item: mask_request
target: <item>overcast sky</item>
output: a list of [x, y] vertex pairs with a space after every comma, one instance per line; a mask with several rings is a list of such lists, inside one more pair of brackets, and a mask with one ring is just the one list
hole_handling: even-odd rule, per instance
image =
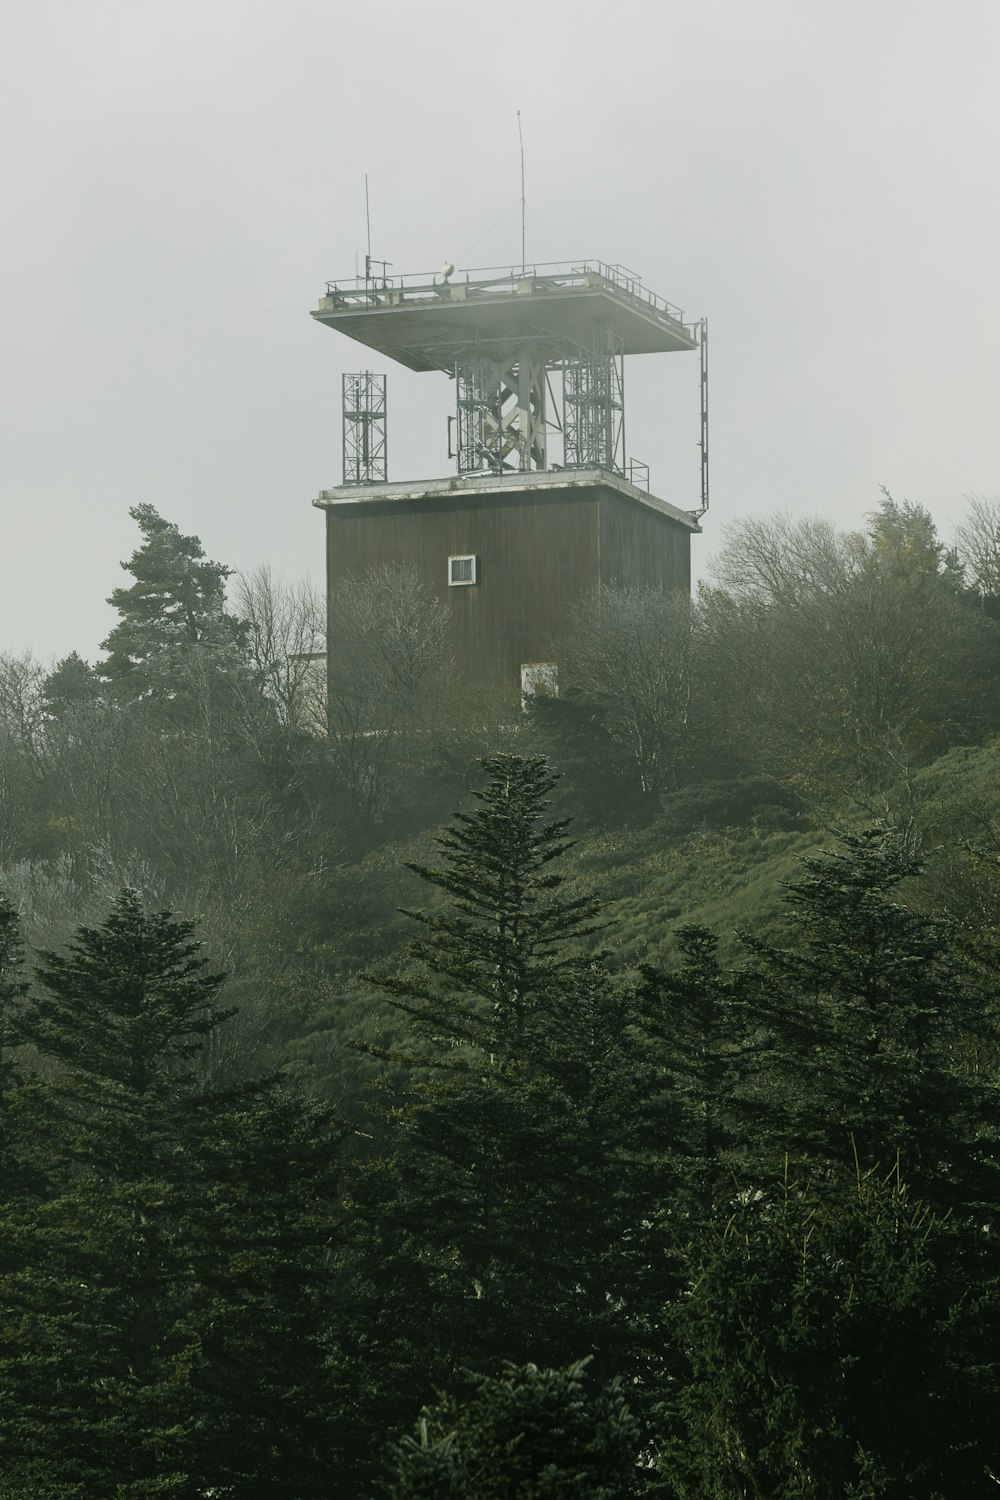
[[[735, 0], [417, 4], [390, 0], [5, 0], [0, 17], [3, 380], [0, 563], [0, 648], [93, 657], [116, 616], [105, 602], [138, 538], [127, 509], [143, 501], [203, 540], [208, 555], [243, 569], [267, 559], [282, 574], [322, 576], [323, 519], [310, 500], [340, 478], [340, 375], [374, 359], [308, 317], [329, 278], [350, 273], [365, 246], [364, 173], [370, 176], [372, 250], [402, 272], [511, 263], [520, 258], [518, 108], [526, 144], [529, 259], [621, 261], [689, 315], [710, 317], [712, 507], [695, 547], [702, 567], [728, 518], [784, 510], [857, 524], [878, 501], [878, 485], [929, 507], [946, 535], [969, 495], [1000, 491], [998, 331], [1000, 304], [1000, 3], [995, 0]], [[697, 356], [634, 358], [627, 373], [629, 452], [651, 464], [653, 491], [686, 509], [697, 505]], [[390, 479], [447, 474], [445, 425], [453, 389], [443, 374], [414, 375], [389, 366]]]

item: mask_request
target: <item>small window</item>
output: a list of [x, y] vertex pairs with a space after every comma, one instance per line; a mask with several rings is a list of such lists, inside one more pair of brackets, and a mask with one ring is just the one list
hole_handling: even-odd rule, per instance
[[449, 586], [474, 585], [477, 580], [477, 559], [475, 555], [463, 555], [449, 557]]

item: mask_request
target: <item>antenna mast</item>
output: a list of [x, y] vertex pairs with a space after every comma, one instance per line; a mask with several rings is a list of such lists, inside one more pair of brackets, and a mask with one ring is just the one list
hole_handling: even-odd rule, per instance
[[367, 281], [371, 273], [371, 242], [368, 175], [366, 171], [365, 176], [365, 194], [366, 216], [367, 245], [365, 277]]
[[525, 195], [525, 177], [523, 137], [521, 123], [521, 113], [518, 108], [517, 113], [518, 128], [520, 147], [521, 182], [521, 237], [522, 259], [522, 276], [526, 270], [525, 241], [525, 216], [526, 212]]

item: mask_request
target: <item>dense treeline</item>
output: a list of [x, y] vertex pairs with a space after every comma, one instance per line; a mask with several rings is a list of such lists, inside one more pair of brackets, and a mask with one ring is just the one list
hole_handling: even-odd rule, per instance
[[[941, 546], [925, 511], [885, 499], [862, 534], [778, 521], [733, 528], [710, 586], [694, 602], [620, 590], [596, 595], [573, 622], [563, 696], [531, 705], [454, 700], [439, 609], [402, 570], [358, 581], [339, 602], [330, 735], [321, 733], [316, 600], [260, 571], [226, 593], [228, 571], [147, 506], [133, 512], [142, 534], [100, 663], [3, 658], [0, 683], [0, 1201], [5, 1329], [0, 1357], [0, 1495], [206, 1495], [787, 1497], [961, 1497], [992, 1493], [998, 1475], [998, 867], [996, 765], [1000, 511], [979, 501], [953, 555]], [[593, 874], [633, 895], [612, 910], [594, 894]], [[727, 861], [732, 869], [708, 902], [703, 883]], [[690, 920], [692, 909], [720, 916], [725, 933]], [[767, 894], [747, 906], [748, 869]]]

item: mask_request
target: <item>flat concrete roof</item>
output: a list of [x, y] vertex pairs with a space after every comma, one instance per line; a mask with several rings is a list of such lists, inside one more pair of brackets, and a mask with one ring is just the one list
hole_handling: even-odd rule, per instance
[[501, 475], [490, 474], [456, 475], [438, 479], [364, 485], [341, 486], [322, 491], [311, 503], [318, 508], [329, 510], [365, 503], [410, 502], [445, 499], [505, 498], [519, 494], [543, 496], [579, 489], [601, 488], [617, 493], [682, 525], [692, 532], [701, 533], [701, 527], [691, 513], [680, 509], [609, 471], [593, 469], [519, 471]]
[[599, 326], [610, 327], [622, 340], [624, 354], [688, 351], [697, 347], [696, 327], [684, 322], [682, 312], [648, 291], [637, 279], [624, 278], [618, 269], [596, 262], [550, 272], [520, 272], [474, 280], [408, 283], [406, 279], [349, 285], [332, 282], [311, 317], [415, 371], [451, 369], [463, 351], [475, 346], [487, 353], [491, 343], [508, 347], [520, 338], [548, 340], [544, 355], [550, 365], [579, 352]]

